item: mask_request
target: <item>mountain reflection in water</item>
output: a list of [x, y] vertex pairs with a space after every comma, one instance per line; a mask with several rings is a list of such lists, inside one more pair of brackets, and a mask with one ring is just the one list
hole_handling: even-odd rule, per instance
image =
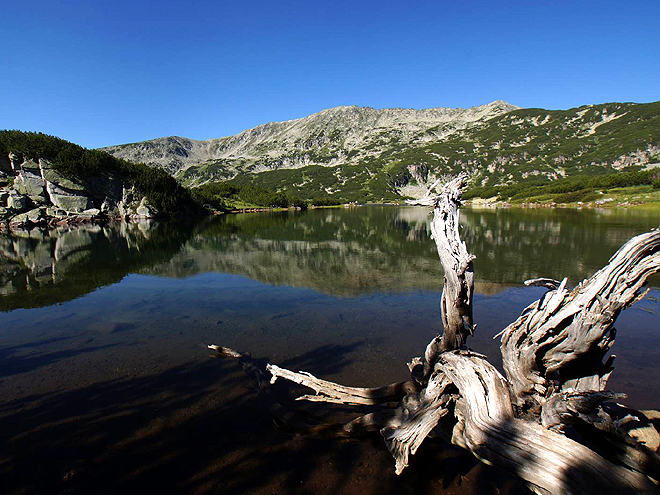
[[[118, 282], [130, 272], [180, 278], [210, 272], [239, 274], [267, 284], [309, 288], [327, 294], [348, 296], [380, 291], [440, 290], [442, 271], [429, 228], [430, 215], [425, 208], [370, 207], [356, 210], [326, 209], [309, 211], [233, 215], [210, 218], [194, 226], [189, 223], [157, 223], [115, 224], [23, 233], [0, 237], [0, 310], [42, 306], [75, 298], [103, 286]], [[657, 214], [635, 210], [524, 210], [512, 209], [480, 210], [466, 209], [461, 212], [462, 235], [471, 253], [475, 254], [476, 293], [491, 294], [535, 277], [567, 278], [574, 284], [591, 275], [629, 238], [657, 226]]]

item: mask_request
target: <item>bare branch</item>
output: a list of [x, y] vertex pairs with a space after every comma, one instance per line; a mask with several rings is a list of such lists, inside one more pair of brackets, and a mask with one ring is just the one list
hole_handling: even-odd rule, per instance
[[547, 293], [540, 299], [526, 308], [518, 319], [504, 330], [501, 345], [504, 367], [518, 404], [523, 404], [529, 399], [540, 405], [551, 384], [559, 390], [594, 391], [603, 391], [611, 369], [611, 362], [603, 364], [601, 360], [614, 343], [614, 323], [620, 311], [637, 301], [643, 294], [641, 290], [648, 277], [660, 270], [660, 229], [632, 238], [611, 258], [609, 264], [571, 291], [566, 290], [566, 280], [556, 289]]
[[373, 405], [387, 402], [398, 401], [406, 394], [416, 392], [416, 384], [412, 381], [400, 382], [382, 387], [372, 388], [349, 387], [319, 379], [306, 372], [297, 373], [269, 364], [266, 369], [272, 374], [271, 385], [279, 377], [299, 384], [314, 390], [317, 395], [309, 395], [301, 396], [296, 400], [303, 400], [358, 405]]

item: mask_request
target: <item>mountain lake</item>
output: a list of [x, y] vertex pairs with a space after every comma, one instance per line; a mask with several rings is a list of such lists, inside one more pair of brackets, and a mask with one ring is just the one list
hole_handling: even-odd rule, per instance
[[[420, 354], [440, 328], [439, 301], [443, 273], [429, 229], [430, 214], [426, 208], [377, 206], [215, 216], [195, 222], [171, 223], [143, 222], [13, 233], [0, 238], [0, 492], [10, 494], [41, 493], [298, 493], [302, 494], [527, 493], [522, 483], [437, 440], [427, 440], [401, 476], [394, 475], [394, 462], [378, 434], [355, 440], [317, 439], [295, 435], [271, 423], [266, 401], [235, 360], [211, 359], [206, 344], [225, 345], [284, 367], [353, 386], [377, 386], [408, 379], [407, 361]], [[462, 235], [475, 259], [474, 320], [479, 326], [467, 345], [501, 368], [497, 334], [546, 290], [522, 285], [527, 278], [568, 278], [571, 287], [593, 274], [631, 237], [659, 226], [660, 214], [652, 210], [500, 209], [465, 209], [461, 213]], [[637, 409], [660, 409], [660, 278], [654, 277], [647, 297], [620, 315], [613, 352], [617, 355], [609, 389], [629, 394], [622, 402]], [[350, 417], [350, 409], [297, 402], [303, 413], [320, 421]], [[302, 389], [278, 382], [275, 392], [289, 403]]]

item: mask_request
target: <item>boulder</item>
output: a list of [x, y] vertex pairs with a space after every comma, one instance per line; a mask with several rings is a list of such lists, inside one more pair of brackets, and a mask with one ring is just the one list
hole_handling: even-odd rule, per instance
[[122, 198], [117, 205], [120, 216], [125, 217], [135, 214], [135, 206], [133, 199], [133, 188], [124, 188], [123, 191]]
[[84, 216], [92, 218], [90, 217], [95, 217], [100, 215], [101, 211], [100, 209], [96, 208], [91, 208], [84, 211], [79, 215]]
[[64, 189], [47, 180], [46, 183], [46, 190], [52, 204], [56, 207], [69, 212], [79, 213], [94, 206], [92, 201], [87, 195], [79, 195]]
[[20, 194], [14, 191], [10, 191], [6, 206], [18, 212], [22, 212], [28, 209], [28, 204], [29, 200], [27, 197]]
[[35, 208], [25, 213], [22, 213], [13, 217], [9, 223], [11, 228], [23, 228], [32, 225], [40, 223], [46, 220], [46, 213], [44, 207], [38, 207], [40, 208]]
[[70, 179], [64, 176], [54, 168], [51, 162], [45, 159], [39, 159], [39, 167], [42, 177], [46, 184], [50, 183], [56, 187], [62, 189], [71, 194], [83, 195], [87, 195], [88, 191], [87, 186], [80, 181]]
[[51, 217], [57, 217], [55, 218], [65, 217], [67, 216], [67, 212], [65, 210], [55, 207], [48, 207], [46, 211], [47, 215]]
[[46, 201], [46, 196], [44, 188], [44, 182], [41, 176], [38, 172], [38, 170], [22, 169], [14, 179], [14, 189], [21, 194], [36, 198], [41, 202]]
[[79, 213], [90, 208], [93, 204], [90, 198], [83, 196], [59, 194], [49, 192], [49, 194], [51, 201], [55, 206], [68, 212]]
[[38, 223], [43, 220], [47, 219], [46, 208], [44, 207], [39, 207], [31, 210], [26, 213], [28, 220], [34, 223]]
[[136, 209], [137, 216], [144, 218], [150, 218], [155, 216], [157, 212], [147, 201], [146, 197], [143, 197], [140, 203]]
[[27, 213], [23, 213], [12, 217], [9, 223], [9, 224], [12, 229], [25, 227], [31, 224], [31, 223], [28, 219]]
[[101, 205], [100, 210], [106, 214], [110, 215], [113, 211], [117, 210], [117, 214], [118, 212], [117, 207], [115, 202], [111, 199], [107, 197], [106, 197]]
[[23, 160], [22, 156], [16, 154], [12, 152], [13, 153], [9, 153], [8, 158], [9, 158], [10, 166], [12, 171], [16, 172], [21, 169], [20, 168], [21, 164]]

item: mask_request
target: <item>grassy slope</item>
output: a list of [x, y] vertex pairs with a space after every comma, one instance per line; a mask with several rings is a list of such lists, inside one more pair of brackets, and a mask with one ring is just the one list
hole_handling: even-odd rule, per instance
[[[298, 169], [287, 169], [240, 175], [230, 182], [237, 184], [254, 184], [267, 189], [287, 192], [304, 198], [337, 196], [344, 200], [366, 200], [377, 201], [398, 199], [392, 185], [405, 183], [412, 180], [407, 169], [408, 165], [418, 165], [434, 173], [454, 173], [466, 169], [476, 173], [476, 184], [487, 185], [518, 183], [542, 184], [560, 176], [595, 175], [613, 172], [612, 162], [625, 154], [647, 148], [648, 144], [660, 145], [660, 102], [646, 104], [612, 103], [559, 111], [536, 109], [517, 110], [456, 134], [444, 141], [423, 141], [420, 134], [420, 144], [401, 148], [393, 137], [375, 156], [363, 159], [358, 164], [333, 167], [314, 165]], [[430, 138], [443, 130], [435, 127], [426, 133]], [[600, 123], [591, 134], [589, 126]], [[603, 116], [616, 118], [602, 123]]]

